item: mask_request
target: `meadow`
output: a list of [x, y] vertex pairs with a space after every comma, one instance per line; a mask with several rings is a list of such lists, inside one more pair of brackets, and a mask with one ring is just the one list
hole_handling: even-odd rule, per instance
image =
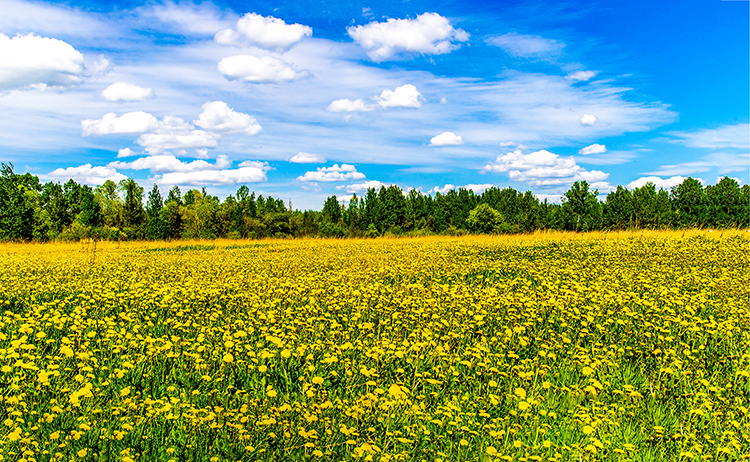
[[749, 384], [748, 278], [750, 245], [746, 232], [683, 231], [405, 239], [214, 241], [144, 243], [0, 244], [0, 461], [228, 461], [365, 460], [391, 461], [746, 460], [750, 451], [748, 408]]

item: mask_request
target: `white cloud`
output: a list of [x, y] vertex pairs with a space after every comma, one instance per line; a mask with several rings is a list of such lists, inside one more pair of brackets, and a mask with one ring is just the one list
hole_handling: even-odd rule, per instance
[[527, 147], [522, 144], [513, 142], [501, 142], [500, 141], [499, 146], [504, 147], [509, 147], [516, 146], [517, 149], [521, 149], [522, 150], [527, 149], [525, 148]]
[[99, 20], [96, 15], [83, 12], [78, 9], [68, 7], [58, 3], [34, 2], [22, 0], [0, 0], [0, 30], [10, 33], [26, 33], [30, 30], [40, 34], [58, 36], [70, 36], [90, 38], [94, 36], [102, 36], [111, 33], [111, 25]]
[[378, 190], [382, 187], [387, 187], [391, 185], [389, 183], [385, 183], [375, 180], [371, 180], [367, 181], [348, 185], [344, 188], [347, 193], [356, 194], [362, 195], [366, 193], [368, 189], [373, 188]]
[[144, 18], [154, 18], [171, 29], [183, 33], [201, 35], [212, 35], [231, 24], [236, 16], [231, 13], [227, 14], [223, 13], [211, 2], [205, 2], [198, 4], [183, 1], [177, 4], [172, 1], [168, 1], [148, 8], [137, 9]]
[[143, 170], [147, 169], [152, 173], [175, 172], [189, 172], [224, 169], [231, 166], [232, 162], [226, 155], [219, 155], [213, 164], [209, 163], [204, 160], [197, 160], [190, 162], [183, 162], [172, 155], [156, 155], [137, 159], [131, 162], [124, 162], [118, 161], [112, 162], [107, 166], [118, 169]]
[[451, 132], [445, 132], [441, 134], [433, 137], [430, 141], [430, 146], [451, 146], [462, 145], [463, 143], [462, 137]]
[[523, 154], [520, 149], [497, 157], [495, 161], [488, 164], [483, 168], [481, 172], [498, 172], [507, 173], [511, 180], [523, 182], [533, 186], [559, 186], [571, 184], [575, 181], [587, 181], [595, 189], [604, 190], [611, 189], [611, 185], [605, 182], [610, 174], [595, 170], [589, 171], [577, 165], [573, 157], [563, 157], [545, 150], [536, 151], [529, 154]]
[[112, 134], [125, 134], [142, 133], [154, 130], [159, 127], [159, 121], [152, 115], [148, 113], [140, 111], [126, 113], [119, 117], [114, 113], [107, 113], [100, 119], [86, 119], [81, 122], [82, 136], [96, 136]]
[[500, 48], [512, 56], [519, 58], [537, 58], [539, 59], [559, 55], [566, 44], [559, 41], [551, 39], [546, 39], [537, 35], [525, 35], [512, 32], [506, 34], [488, 39], [487, 42]]
[[420, 99], [422, 96], [415, 86], [410, 84], [406, 84], [395, 89], [395, 91], [385, 89], [378, 98], [378, 105], [383, 108], [396, 107], [413, 108], [417, 108], [421, 107]]
[[160, 152], [164, 149], [180, 149], [211, 148], [217, 146], [220, 136], [217, 134], [200, 130], [192, 130], [187, 133], [149, 133], [141, 135], [137, 141], [138, 144], [149, 149], [149, 152]]
[[495, 187], [495, 185], [491, 184], [469, 184], [459, 187], [452, 184], [446, 184], [442, 187], [436, 186], [428, 191], [429, 194], [436, 193], [447, 194], [449, 191], [462, 188], [464, 189], [473, 191], [475, 195], [480, 195], [488, 189]]
[[647, 174], [668, 176], [673, 175], [689, 175], [697, 173], [706, 172], [716, 169], [719, 174], [722, 175], [729, 173], [742, 171], [746, 172], [750, 163], [750, 154], [746, 153], [741, 154], [719, 153], [711, 153], [711, 154], [701, 157], [700, 160], [661, 166], [656, 171], [647, 172]]
[[339, 99], [331, 102], [327, 108], [327, 111], [332, 112], [356, 112], [371, 111], [375, 108], [373, 105], [369, 105], [362, 100], [363, 99], [358, 99], [353, 101], [348, 99]]
[[85, 69], [83, 55], [66, 42], [52, 38], [42, 37], [34, 34], [18, 35], [12, 38], [0, 33], [0, 90], [9, 90], [22, 88], [30, 86], [43, 89], [47, 87], [69, 87], [80, 83]]
[[309, 71], [296, 71], [292, 66], [281, 59], [271, 56], [257, 57], [249, 55], [237, 55], [224, 58], [219, 62], [217, 68], [228, 80], [240, 80], [252, 83], [276, 83], [287, 82], [299, 79], [309, 75]]
[[[194, 123], [205, 130], [196, 130], [193, 125], [176, 116], [166, 116], [160, 121], [150, 114], [140, 111], [126, 113], [119, 117], [114, 113], [109, 113], [100, 119], [86, 119], [81, 122], [83, 136], [118, 134], [128, 134], [143, 133], [136, 142], [153, 155], [162, 153], [166, 149], [195, 149], [216, 147], [221, 136], [218, 132], [252, 135], [256, 134], [262, 129], [255, 119], [247, 114], [236, 112], [222, 101], [206, 102], [202, 107], [203, 111]], [[132, 155], [132, 151], [122, 151], [120, 157]]]
[[407, 84], [396, 88], [394, 92], [387, 89], [382, 91], [381, 96], [375, 96], [371, 99], [377, 100], [377, 104], [369, 104], [361, 99], [354, 100], [344, 99], [335, 100], [326, 108], [330, 112], [360, 112], [371, 111], [379, 107], [383, 109], [403, 107], [404, 108], [418, 108], [422, 106], [420, 99], [423, 97], [414, 85]]
[[540, 202], [544, 202], [544, 200], [547, 200], [549, 204], [550, 203], [561, 203], [562, 198], [562, 194], [534, 194], [534, 195]]
[[303, 176], [299, 176], [297, 180], [305, 182], [329, 182], [365, 179], [365, 175], [357, 171], [355, 166], [347, 164], [341, 164], [341, 166], [335, 164], [331, 167], [320, 167], [315, 171], [308, 171]]
[[251, 136], [260, 132], [262, 128], [255, 118], [245, 113], [236, 112], [223, 101], [212, 101], [202, 105], [203, 112], [199, 116], [198, 120], [192, 122], [197, 126], [207, 130], [218, 132], [236, 133], [240, 133]]
[[426, 54], [440, 54], [447, 53], [461, 46], [454, 42], [464, 42], [469, 40], [469, 34], [460, 29], [455, 29], [446, 18], [436, 13], [425, 13], [414, 19], [389, 19], [385, 22], [372, 22], [366, 25], [348, 27], [347, 31], [351, 38], [367, 51], [370, 58], [376, 61], [382, 61], [402, 52], [416, 52]]
[[584, 126], [591, 126], [595, 125], [598, 121], [598, 119], [596, 116], [589, 114], [585, 114], [581, 117], [580, 121], [580, 124]]
[[579, 150], [579, 154], [583, 155], [600, 154], [606, 152], [607, 150], [605, 145], [597, 144], [593, 144]]
[[436, 186], [428, 191], [429, 194], [440, 192], [438, 193], [445, 194], [452, 190], [456, 189], [456, 186], [451, 184], [446, 184], [442, 187]]
[[725, 125], [715, 129], [705, 129], [692, 132], [671, 132], [667, 133], [676, 139], [671, 141], [677, 143], [690, 147], [713, 149], [723, 149], [727, 148], [744, 149], [750, 149], [750, 124], [746, 123], [740, 123], [731, 125]]
[[299, 153], [290, 158], [289, 161], [291, 163], [298, 163], [302, 164], [307, 163], [325, 163], [326, 159], [322, 155], [303, 152], [299, 152]]
[[180, 172], [170, 172], [156, 177], [157, 183], [168, 185], [191, 185], [195, 186], [214, 185], [230, 185], [234, 184], [263, 182], [267, 181], [267, 177], [266, 173], [270, 168], [266, 163], [246, 161], [241, 163], [237, 169], [207, 170]]
[[567, 75], [566, 78], [570, 80], [577, 81], [588, 81], [596, 76], [597, 72], [593, 71], [577, 71]]
[[273, 17], [266, 17], [253, 13], [248, 13], [238, 20], [236, 29], [227, 29], [219, 31], [214, 37], [217, 42], [223, 44], [234, 44], [243, 39], [248, 43], [264, 49], [279, 51], [287, 50], [306, 36], [312, 36], [312, 28], [299, 24], [286, 24], [283, 20]]
[[153, 97], [153, 92], [151, 88], [145, 88], [126, 82], [117, 82], [112, 84], [103, 91], [102, 90], [102, 95], [106, 100], [115, 102], [120, 101], [143, 101]]
[[470, 190], [474, 192], [474, 194], [479, 195], [483, 193], [488, 189], [495, 187], [495, 185], [491, 184], [468, 184], [462, 187], [465, 189]]
[[126, 178], [126, 176], [116, 171], [116, 169], [111, 167], [97, 166], [93, 166], [89, 163], [77, 167], [59, 168], [46, 175], [53, 179], [64, 181], [68, 179], [74, 179], [76, 182], [91, 185], [99, 185], [109, 180], [117, 182]]
[[[626, 188], [631, 189], [640, 188], [649, 182], [653, 183], [657, 189], [670, 189], [674, 186], [681, 184], [687, 178], [680, 176], [672, 176], [672, 177], [663, 179], [657, 176], [648, 176], [646, 177], [642, 177], [627, 184]], [[699, 179], [700, 183], [704, 183], [704, 181]]]
[[118, 151], [117, 158], [121, 158], [130, 157], [137, 155], [136, 153], [129, 148], [123, 148]]

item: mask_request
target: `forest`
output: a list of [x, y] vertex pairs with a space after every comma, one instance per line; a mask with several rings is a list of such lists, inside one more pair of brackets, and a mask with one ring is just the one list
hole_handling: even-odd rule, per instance
[[396, 185], [368, 190], [363, 197], [354, 196], [343, 204], [336, 196], [330, 196], [320, 211], [296, 210], [282, 200], [255, 194], [245, 184], [223, 201], [203, 188], [183, 192], [176, 186], [163, 194], [155, 183], [148, 193], [132, 178], [116, 183], [110, 180], [94, 188], [74, 181], [42, 183], [36, 175], [14, 173], [12, 164], [3, 163], [0, 175], [0, 241], [41, 241], [90, 239], [113, 240], [152, 240], [287, 237], [364, 237], [442, 234], [500, 234], [525, 233], [541, 230], [592, 231], [599, 230], [703, 228], [747, 228], [750, 202], [750, 187], [725, 176], [713, 185], [703, 185], [698, 179], [688, 178], [670, 190], [658, 189], [651, 183], [631, 190], [620, 185], [603, 199], [584, 181], [574, 183], [558, 204], [541, 201], [530, 191], [522, 192], [509, 188], [489, 188], [479, 195], [468, 189], [451, 190], [445, 194], [427, 195], [418, 190], [404, 191]]

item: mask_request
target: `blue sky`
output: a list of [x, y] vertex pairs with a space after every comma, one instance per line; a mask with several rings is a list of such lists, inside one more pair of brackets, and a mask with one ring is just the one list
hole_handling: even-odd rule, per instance
[[66, 181], [69, 177], [92, 185], [131, 176], [148, 189], [156, 182], [164, 192], [176, 183], [184, 190], [203, 186], [223, 198], [243, 184], [259, 193], [292, 201], [295, 208], [321, 208], [324, 199], [334, 193], [343, 199], [386, 183], [430, 193], [468, 186], [478, 192], [490, 186], [509, 186], [555, 200], [576, 180], [586, 180], [604, 194], [619, 184], [634, 187], [650, 181], [666, 189], [690, 175], [710, 184], [727, 175], [747, 184], [750, 161], [748, 1], [510, 2], [381, 1], [376, 3], [300, 1], [292, 2], [84, 2], [54, 3], [0, 0], [0, 159], [45, 180]]

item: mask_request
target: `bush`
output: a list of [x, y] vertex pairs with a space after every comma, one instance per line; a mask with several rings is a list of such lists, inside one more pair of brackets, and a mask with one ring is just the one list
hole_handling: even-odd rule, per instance
[[486, 203], [482, 203], [470, 211], [467, 223], [472, 232], [477, 233], [488, 234], [498, 232], [498, 229], [503, 222], [504, 221], [502, 215], [496, 210]]

